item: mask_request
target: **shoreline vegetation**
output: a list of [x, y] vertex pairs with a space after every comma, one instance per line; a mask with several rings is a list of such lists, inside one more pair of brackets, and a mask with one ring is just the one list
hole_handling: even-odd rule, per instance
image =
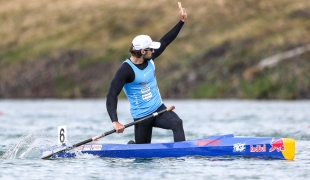
[[[188, 18], [178, 37], [168, 47], [164, 53], [155, 61], [156, 67], [156, 74], [163, 98], [211, 98], [270, 99], [283, 99], [287, 100], [302, 99], [310, 99], [310, 0], [293, 1], [287, 0], [264, 1], [258, 0], [242, 0], [238, 1], [220, 0], [211, 1], [199, 0], [181, 2], [188, 14]], [[111, 79], [119, 66], [126, 58], [130, 56], [128, 50], [133, 37], [139, 34], [148, 34], [156, 41], [179, 21], [177, 1], [163, 0], [152, 1], [134, 0], [116, 2], [112, 3], [108, 0], [98, 1], [69, 0], [63, 1], [42, 0], [38, 1], [32, 0], [27, 1], [17, 0], [6, 1], [0, 0], [0, 17], [1, 21], [0, 36], [0, 98], [104, 98], [107, 93]], [[124, 92], [120, 97], [125, 98]]]

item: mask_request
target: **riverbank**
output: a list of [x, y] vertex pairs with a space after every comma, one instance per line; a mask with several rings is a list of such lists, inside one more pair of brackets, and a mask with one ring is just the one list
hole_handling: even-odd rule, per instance
[[[18, 0], [0, 2], [0, 15], [2, 23], [0, 49], [0, 98], [88, 98], [105, 97], [111, 80], [115, 72], [124, 59], [129, 56], [128, 49], [132, 38], [139, 34], [148, 34], [156, 41], [178, 22], [178, 11], [177, 2], [165, 0], [159, 0], [155, 2], [138, 2], [131, 0], [124, 2], [116, 2], [112, 4], [107, 1], [54, 1], [48, 0], [23, 2]], [[295, 1], [285, 0], [277, 0], [269, 2], [261, 1], [244, 1], [232, 2], [223, 0], [213, 1], [194, 0], [190, 2], [182, 2], [188, 13], [188, 20], [176, 39], [156, 61], [156, 73], [163, 98], [231, 98], [254, 99], [310, 99], [310, 77], [309, 73], [310, 65], [310, 52], [308, 51], [281, 60], [274, 66], [257, 70], [256, 68], [262, 60], [310, 44], [310, 2], [306, 0]]]

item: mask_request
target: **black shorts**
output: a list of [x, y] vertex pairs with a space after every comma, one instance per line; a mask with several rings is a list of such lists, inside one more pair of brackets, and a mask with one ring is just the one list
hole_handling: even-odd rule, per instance
[[[134, 129], [135, 133], [135, 142], [138, 144], [144, 144], [151, 143], [152, 133], [153, 127], [161, 128], [164, 129], [171, 130], [173, 131], [174, 139], [175, 142], [181, 141], [185, 141], [185, 136], [183, 127], [183, 123], [182, 121], [177, 114], [173, 111], [167, 111], [155, 117], [150, 118], [135, 125]], [[167, 108], [163, 103], [156, 111], [157, 112], [163, 110]], [[134, 119], [135, 122], [140, 119], [142, 118], [137, 118], [139, 119]]]

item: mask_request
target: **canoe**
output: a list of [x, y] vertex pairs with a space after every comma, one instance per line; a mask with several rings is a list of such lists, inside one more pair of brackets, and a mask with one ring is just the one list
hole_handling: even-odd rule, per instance
[[[52, 158], [73, 158], [80, 154], [89, 154], [103, 158], [107, 157], [110, 158], [155, 158], [178, 157], [192, 156], [223, 157], [251, 157], [267, 159], [272, 159], [293, 160], [295, 155], [295, 140], [291, 138], [261, 137], [249, 137], [235, 136], [232, 134], [227, 134], [225, 135], [216, 135], [205, 138], [180, 142], [168, 143], [137, 144], [101, 144], [95, 143], [82, 145], [68, 152], [63, 152], [59, 154], [52, 156]], [[55, 147], [41, 149], [41, 153], [42, 155], [58, 151], [62, 148], [66, 148], [69, 146], [53, 146]]]

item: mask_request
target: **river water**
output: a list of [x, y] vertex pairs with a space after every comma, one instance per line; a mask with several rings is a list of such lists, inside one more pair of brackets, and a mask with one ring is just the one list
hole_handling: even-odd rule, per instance
[[[234, 100], [165, 100], [166, 106], [176, 106], [175, 112], [182, 118], [187, 140], [195, 139], [218, 134], [228, 134], [232, 133], [237, 136], [278, 137], [294, 138], [296, 142], [296, 153], [294, 161], [280, 160], [270, 160], [246, 158], [189, 157], [153, 159], [130, 159], [98, 158], [91, 156], [84, 156], [73, 159], [51, 160], [41, 160], [37, 147], [43, 144], [50, 145], [57, 144], [57, 127], [61, 125], [67, 125], [67, 132], [68, 144], [74, 144], [82, 141], [92, 136], [99, 135], [112, 129], [112, 125], [105, 107], [105, 99], [69, 100], [56, 100], [52, 99], [36, 100], [0, 100], [0, 179], [129, 179], [237, 179], [310, 179], [310, 101], [268, 101]], [[133, 138], [133, 127], [129, 127], [123, 134], [114, 134], [101, 138], [98, 142], [105, 143], [126, 143]], [[127, 100], [119, 100], [118, 111], [120, 122], [124, 124], [133, 122], [129, 112], [129, 105]], [[171, 131], [160, 129], [154, 129], [152, 142], [173, 142]]]

